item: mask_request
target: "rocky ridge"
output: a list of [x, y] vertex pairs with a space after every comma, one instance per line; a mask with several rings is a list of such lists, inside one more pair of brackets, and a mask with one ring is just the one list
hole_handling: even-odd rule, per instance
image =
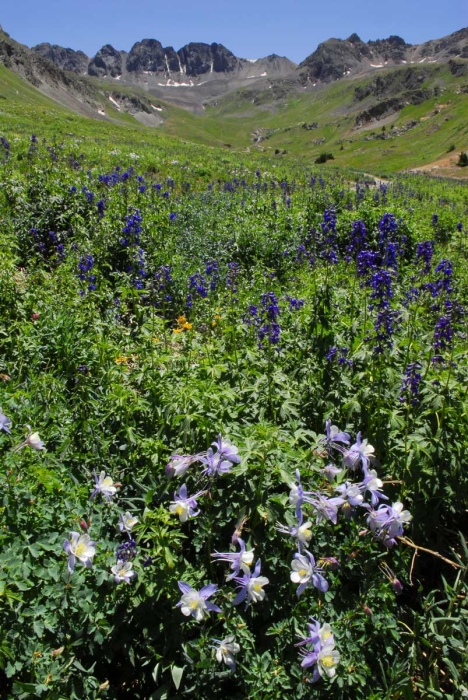
[[32, 48], [32, 50], [41, 56], [47, 59], [63, 70], [80, 74], [86, 74], [88, 71], [88, 66], [90, 62], [90, 58], [82, 51], [76, 51], [70, 48], [66, 48], [48, 43], [42, 43]]

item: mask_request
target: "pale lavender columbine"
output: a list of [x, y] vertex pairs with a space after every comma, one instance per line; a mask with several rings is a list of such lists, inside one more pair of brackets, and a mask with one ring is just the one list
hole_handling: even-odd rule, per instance
[[261, 560], [258, 560], [252, 575], [250, 571], [244, 573], [243, 577], [235, 577], [234, 579], [239, 585], [240, 590], [232, 602], [234, 605], [238, 605], [247, 599], [247, 605], [261, 601], [265, 598], [265, 592], [262, 588], [269, 583], [269, 579], [263, 576], [259, 576], [261, 569]]
[[111, 571], [114, 576], [115, 583], [125, 582], [126, 584], [130, 584], [133, 577], [136, 576], [136, 572], [132, 568], [132, 562], [128, 561], [118, 560], [116, 564], [111, 567]]
[[217, 448], [218, 453], [222, 456], [223, 460], [227, 460], [233, 464], [238, 464], [242, 460], [238, 454], [238, 448], [231, 443], [228, 439], [223, 439], [219, 433], [217, 441], [212, 443], [212, 446]]
[[233, 573], [228, 575], [225, 579], [228, 581], [238, 576], [241, 569], [245, 573], [249, 573], [254, 557], [254, 549], [246, 550], [246, 546], [244, 540], [238, 536], [237, 543], [239, 543], [240, 548], [240, 552], [226, 552], [222, 553], [216, 552], [210, 555], [219, 561], [230, 562]]
[[342, 513], [348, 518], [351, 516], [352, 508], [363, 504], [364, 498], [360, 491], [359, 486], [350, 482], [345, 482], [345, 483], [337, 487], [336, 490], [344, 501], [341, 507]]
[[2, 413], [0, 408], [0, 430], [4, 431], [8, 434], [12, 433], [11, 432], [10, 428], [12, 424], [12, 422], [7, 416]]
[[379, 504], [379, 500], [388, 500], [387, 496], [383, 494], [380, 490], [383, 486], [383, 482], [377, 477], [377, 472], [374, 470], [369, 470], [363, 481], [358, 486], [365, 497], [366, 493], [369, 492], [371, 496], [371, 503], [373, 507]]
[[367, 520], [370, 530], [380, 538], [386, 546], [391, 547], [396, 544], [396, 538], [402, 535], [404, 530], [404, 524], [409, 523], [413, 516], [407, 510], [403, 510], [403, 503], [397, 502], [390, 506], [382, 503], [377, 510], [373, 510], [370, 506], [367, 506], [369, 512]]
[[234, 635], [230, 635], [222, 640], [212, 639], [217, 644], [213, 647], [216, 649], [216, 658], [219, 663], [223, 662], [227, 665], [231, 672], [234, 672], [236, 668], [236, 661], [234, 657], [240, 650], [240, 646], [235, 641]]
[[64, 539], [63, 547], [64, 551], [68, 553], [68, 570], [71, 575], [73, 573], [77, 559], [83, 563], [85, 567], [90, 568], [92, 567], [92, 559], [95, 555], [96, 551], [95, 547], [96, 543], [92, 541], [88, 534], [82, 534], [74, 531], [70, 532], [71, 541]]
[[92, 500], [100, 493], [109, 502], [116, 493], [118, 485], [113, 481], [112, 477], [106, 475], [105, 471], [101, 471], [99, 477], [94, 473], [95, 484], [94, 488], [91, 493], [90, 500]]
[[170, 512], [179, 516], [180, 522], [186, 523], [189, 518], [196, 517], [199, 513], [197, 499], [205, 493], [202, 491], [192, 496], [188, 496], [187, 492], [187, 488], [185, 484], [180, 487], [179, 494], [174, 491], [174, 500], [169, 507]]
[[303, 638], [296, 646], [302, 646], [307, 644], [311, 644], [315, 647], [320, 647], [324, 645], [334, 643], [333, 633], [330, 625], [326, 622], [322, 627], [320, 624], [314, 617], [310, 617], [311, 623], [307, 623], [308, 631], [308, 636], [299, 635]]
[[290, 489], [289, 500], [290, 504], [295, 506], [295, 514], [298, 519], [301, 517], [302, 505], [309, 500], [308, 499], [312, 492], [308, 492], [303, 489], [301, 482], [301, 478], [299, 468], [296, 471], [297, 484], [293, 483], [289, 483]]
[[40, 439], [39, 434], [36, 432], [33, 433], [31, 427], [27, 425], [28, 430], [28, 434], [25, 440], [12, 451], [15, 452], [27, 446], [35, 450], [39, 451], [45, 449], [45, 445]]
[[318, 523], [324, 519], [330, 520], [333, 524], [337, 524], [338, 515], [338, 511], [345, 501], [343, 498], [339, 497], [328, 498], [319, 492], [315, 493], [315, 498], [310, 501], [316, 512], [316, 522]]
[[303, 659], [300, 665], [304, 668], [315, 666], [312, 677], [308, 682], [315, 683], [324, 676], [331, 678], [335, 676], [336, 672], [336, 667], [340, 661], [340, 654], [334, 647], [334, 643], [328, 643], [303, 655]]
[[340, 474], [343, 470], [330, 463], [321, 470], [321, 474], [323, 474], [330, 484], [331, 483], [332, 483], [338, 474]]
[[203, 476], [213, 477], [230, 472], [232, 467], [232, 461], [224, 457], [224, 454], [219, 452], [215, 452], [210, 447], [207, 451], [206, 456], [202, 457], [200, 461], [207, 466], [201, 472]]
[[335, 648], [333, 633], [329, 624], [327, 623], [322, 626], [312, 618], [314, 624], [308, 624], [309, 636], [303, 639], [298, 646], [308, 645], [312, 645], [312, 650], [308, 651], [301, 651], [302, 659], [301, 666], [304, 668], [315, 666], [312, 678], [309, 682], [314, 683], [318, 681], [324, 675], [330, 678], [334, 676], [336, 672], [335, 666], [340, 662], [340, 654]]
[[175, 605], [181, 608], [181, 612], [186, 616], [193, 616], [197, 622], [201, 621], [211, 612], [222, 612], [220, 608], [207, 600], [218, 590], [217, 584], [209, 584], [205, 586], [199, 591], [197, 591], [183, 581], [179, 581], [178, 584], [180, 590], [183, 594], [180, 601]]
[[201, 453], [196, 455], [180, 455], [176, 454], [171, 456], [170, 460], [166, 467], [166, 476], [170, 479], [176, 476], [183, 476], [192, 464], [200, 460], [205, 453]]
[[343, 456], [343, 461], [346, 467], [354, 471], [361, 465], [364, 473], [366, 475], [370, 464], [376, 461], [373, 453], [375, 451], [373, 446], [369, 444], [367, 439], [361, 440], [361, 432], [358, 432], [355, 443], [348, 450], [344, 449], [340, 450]]
[[297, 544], [299, 553], [301, 553], [303, 545], [307, 546], [312, 538], [311, 525], [312, 525], [311, 521], [303, 522], [303, 514], [300, 510], [297, 527], [291, 527], [280, 525], [276, 528], [278, 532], [280, 532], [291, 536], [297, 538]]
[[119, 524], [118, 526], [120, 531], [130, 533], [133, 528], [139, 521], [138, 517], [132, 516], [128, 511], [124, 514], [121, 514], [119, 520]]
[[316, 566], [315, 560], [312, 554], [306, 550], [304, 555], [297, 553], [294, 555], [294, 559], [291, 564], [292, 572], [290, 575], [291, 581], [299, 584], [298, 588], [296, 592], [299, 598], [310, 584], [324, 593], [328, 590], [328, 583], [321, 573], [323, 570]]
[[326, 430], [326, 435], [320, 438], [319, 443], [324, 444], [326, 447], [328, 453], [331, 457], [333, 447], [337, 447], [336, 443], [342, 443], [349, 446], [350, 440], [350, 436], [347, 432], [340, 431], [338, 427], [332, 424], [330, 419], [328, 419], [325, 424]]

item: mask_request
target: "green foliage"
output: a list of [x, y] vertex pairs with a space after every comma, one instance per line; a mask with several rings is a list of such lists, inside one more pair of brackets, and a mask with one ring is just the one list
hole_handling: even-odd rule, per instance
[[323, 152], [316, 158], [315, 163], [317, 164], [321, 164], [325, 163], [329, 160], [334, 160], [334, 157], [332, 153]]
[[[311, 172], [282, 161], [220, 153], [161, 139], [159, 150], [130, 140], [111, 144], [104, 131], [97, 143], [78, 135], [56, 142], [9, 137], [10, 148], [1, 150], [0, 407], [12, 421], [11, 436], [0, 429], [0, 684], [5, 698], [81, 698], [253, 698], [279, 700], [286, 696], [351, 699], [451, 697], [467, 685], [466, 537], [468, 478], [465, 470], [467, 433], [466, 240], [456, 225], [466, 219], [467, 193], [462, 185], [405, 175], [384, 187], [346, 172]], [[305, 489], [337, 495], [321, 471], [330, 459], [320, 440], [327, 418], [355, 437], [359, 430], [375, 448], [378, 474], [391, 503], [401, 500], [414, 516], [403, 540], [390, 550], [368, 533], [365, 510], [357, 507], [348, 520], [342, 512], [336, 525], [321, 519], [307, 503], [303, 512], [312, 522], [311, 550], [317, 560], [336, 557], [340, 567], [324, 570], [329, 590], [307, 589], [299, 599], [290, 577], [295, 541], [275, 528], [298, 525], [288, 497], [298, 469]], [[224, 581], [228, 566], [213, 561], [211, 554], [228, 550], [235, 529], [262, 562], [262, 574], [269, 579], [264, 600], [247, 608], [232, 605], [236, 583]], [[309, 685], [312, 669], [301, 668], [297, 644], [311, 617], [331, 624], [341, 660], [334, 678]], [[220, 433], [238, 447], [241, 460], [229, 473], [207, 482], [196, 462], [185, 476], [168, 481], [164, 469], [173, 456], [204, 452]], [[198, 590], [210, 582], [220, 587], [213, 599], [223, 610], [198, 623], [178, 608], [180, 579]], [[139, 519], [132, 532], [137, 548], [130, 585], [116, 582], [111, 572], [119, 546], [130, 538], [118, 530], [119, 517], [127, 511]], [[385, 270], [391, 279], [392, 339], [380, 348], [375, 272]], [[91, 569], [78, 562], [70, 576], [63, 544], [72, 532], [89, 533], [97, 548]], [[184, 481], [191, 495], [202, 489], [199, 515], [183, 523], [168, 509]], [[240, 647], [235, 674], [216, 660], [213, 641], [233, 634]], [[377, 257], [367, 274], [360, 272], [352, 235], [356, 221], [365, 225], [367, 249]], [[112, 501], [90, 497], [95, 478], [103, 471], [120, 485]], [[270, 343], [271, 323], [261, 298], [273, 294], [278, 303], [279, 342]], [[48, 450], [20, 449], [26, 424], [39, 433]], [[436, 240], [429, 268], [416, 254], [420, 242]], [[412, 395], [406, 372], [415, 363], [421, 376], [417, 395]], [[435, 336], [440, 317], [449, 316], [452, 338]], [[453, 276], [436, 267], [450, 259]], [[395, 577], [403, 585], [402, 595], [395, 595]], [[363, 478], [350, 472], [338, 480]], [[392, 244], [398, 261], [388, 260]]]

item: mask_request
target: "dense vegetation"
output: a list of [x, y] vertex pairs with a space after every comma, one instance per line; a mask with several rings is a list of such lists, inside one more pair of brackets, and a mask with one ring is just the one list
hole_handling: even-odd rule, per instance
[[97, 141], [67, 134], [61, 141], [5, 133], [0, 143], [0, 346], [0, 486], [2, 498], [0, 540], [0, 685], [2, 697], [89, 698], [279, 698], [458, 698], [468, 691], [466, 574], [468, 569], [466, 444], [467, 440], [467, 189], [459, 184], [403, 175], [380, 185], [342, 170], [320, 171], [160, 141], [157, 149], [120, 135], [113, 144], [104, 124]]

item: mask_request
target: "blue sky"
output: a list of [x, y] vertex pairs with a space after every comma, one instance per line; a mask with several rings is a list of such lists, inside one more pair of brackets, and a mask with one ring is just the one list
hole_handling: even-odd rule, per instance
[[176, 49], [191, 41], [214, 42], [222, 43], [239, 57], [256, 58], [274, 53], [286, 56], [299, 63], [317, 47], [318, 43], [332, 37], [345, 38], [355, 31], [366, 41], [398, 34], [411, 44], [441, 37], [468, 25], [468, 0], [390, 0], [386, 2], [371, 0], [329, 0], [325, 3], [314, 0], [174, 0], [170, 3], [155, 0], [4, 0], [0, 13], [0, 24], [15, 39], [29, 46], [46, 42], [82, 50], [92, 57], [103, 44], [109, 43], [118, 49], [129, 50], [135, 42], [144, 38], [154, 38]]

